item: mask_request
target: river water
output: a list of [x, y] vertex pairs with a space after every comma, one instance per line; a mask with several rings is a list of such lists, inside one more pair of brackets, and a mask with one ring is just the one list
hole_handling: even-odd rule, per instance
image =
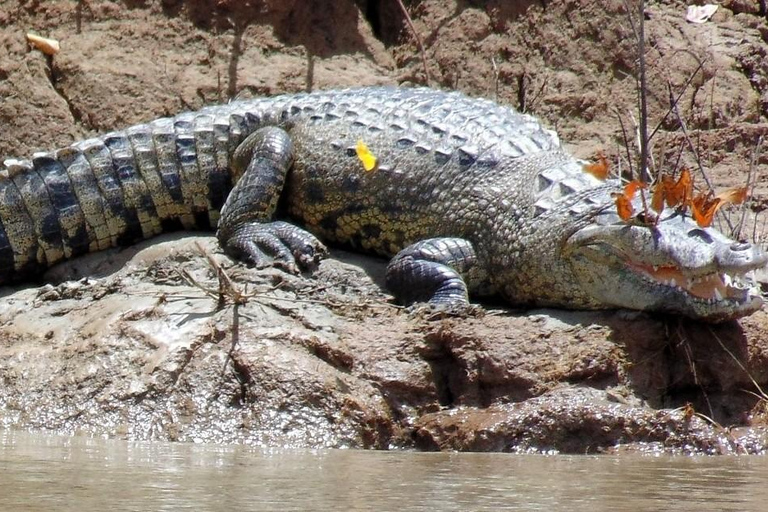
[[466, 510], [583, 511], [725, 511], [768, 510], [768, 457], [566, 456], [397, 452], [265, 450], [250, 447], [161, 443], [142, 443], [75, 437], [59, 437], [0, 430], [0, 510], [28, 511], [181, 510], [221, 511], [260, 510], [462, 511]]

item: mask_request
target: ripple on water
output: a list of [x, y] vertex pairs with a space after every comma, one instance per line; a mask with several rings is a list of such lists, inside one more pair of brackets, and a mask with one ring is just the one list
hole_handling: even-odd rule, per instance
[[260, 449], [246, 446], [181, 443], [141, 443], [77, 437], [57, 437], [0, 430], [0, 510], [76, 510], [86, 512], [100, 510], [234, 510], [511, 510], [544, 511], [560, 510], [596, 512], [614, 510], [651, 511], [669, 510], [724, 511], [762, 510], [768, 498], [768, 487], [764, 485], [768, 462], [765, 457], [563, 456], [462, 453], [381, 452], [348, 450], [296, 450]]

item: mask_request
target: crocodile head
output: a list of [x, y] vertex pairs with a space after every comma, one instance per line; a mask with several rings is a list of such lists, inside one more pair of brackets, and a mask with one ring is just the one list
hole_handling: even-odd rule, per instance
[[713, 228], [701, 228], [687, 215], [667, 209], [655, 225], [625, 223], [608, 211], [596, 217], [596, 221], [578, 230], [567, 239], [562, 254], [569, 262], [580, 288], [589, 294], [598, 304], [634, 309], [666, 312], [714, 322], [734, 319], [753, 313], [761, 307], [762, 300], [751, 272], [768, 264], [768, 255], [752, 244], [734, 241]]

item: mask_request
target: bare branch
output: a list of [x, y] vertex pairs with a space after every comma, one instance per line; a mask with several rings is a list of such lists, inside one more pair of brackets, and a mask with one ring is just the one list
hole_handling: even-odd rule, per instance
[[617, 117], [621, 128], [624, 141], [624, 146], [626, 150], [629, 169], [629, 173], [632, 180], [636, 179], [635, 178], [634, 173], [634, 167], [632, 161], [633, 160], [630, 149], [630, 144], [628, 135], [620, 113], [617, 108], [616, 111]]
[[396, 0], [404, 15], [407, 24], [416, 42], [420, 54], [425, 75], [426, 84], [429, 85], [431, 81], [426, 55], [422, 41], [416, 30], [409, 13], [401, 0]]
[[686, 81], [677, 97], [670, 100], [670, 106], [667, 111], [663, 117], [656, 126], [653, 131], [649, 136], [649, 140], [653, 139], [657, 132], [661, 127], [668, 117], [678, 105], [678, 103], [689, 86], [694, 78], [703, 67], [703, 62], [700, 61], [699, 65], [689, 77]]
[[645, 14], [645, 0], [639, 0], [638, 45], [639, 76], [640, 84], [639, 90], [640, 100], [640, 178], [642, 182], [650, 182], [648, 171], [648, 123], [647, 100], [646, 66], [645, 55], [645, 26], [644, 22]]
[[[706, 173], [701, 162], [701, 158], [696, 148], [690, 138], [687, 129], [686, 124], [679, 111], [678, 104], [673, 104], [673, 111], [680, 125], [682, 132], [691, 152], [692, 152], [700, 172], [710, 190], [713, 190], [713, 186]], [[671, 98], [672, 95], [672, 90], [671, 85], [668, 81], [668, 89]]]
[[[754, 188], [755, 183], [757, 183], [758, 177], [755, 170], [757, 167], [756, 165], [759, 160], [764, 136], [760, 135], [755, 145], [750, 162], [746, 186], [750, 197], [752, 194], [751, 188]], [[747, 211], [746, 202], [742, 207], [741, 216], [734, 236], [737, 240], [741, 240], [741, 232], [745, 223]], [[753, 233], [753, 242], [756, 242]]]

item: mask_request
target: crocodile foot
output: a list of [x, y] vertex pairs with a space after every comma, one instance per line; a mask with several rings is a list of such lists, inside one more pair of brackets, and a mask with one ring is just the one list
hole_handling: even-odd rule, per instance
[[386, 274], [387, 287], [402, 304], [426, 303], [431, 312], [452, 316], [462, 316], [468, 313], [471, 308], [468, 296], [470, 288], [478, 290], [486, 279], [477, 272], [477, 258], [471, 243], [466, 240], [458, 238], [432, 238], [417, 242], [401, 250], [389, 263]]
[[273, 265], [292, 273], [297, 273], [301, 270], [313, 271], [327, 254], [327, 249], [315, 236], [305, 230], [286, 222], [276, 221], [268, 223], [247, 222], [237, 227], [222, 245], [227, 253], [249, 265], [259, 268]]

